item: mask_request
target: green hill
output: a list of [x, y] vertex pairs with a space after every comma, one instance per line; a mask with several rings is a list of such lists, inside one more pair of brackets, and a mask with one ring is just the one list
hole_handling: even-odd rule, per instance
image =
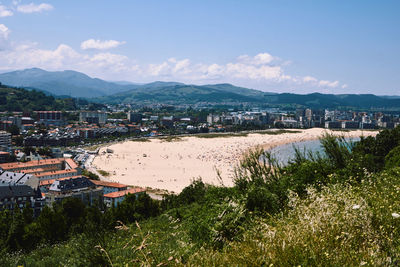
[[50, 110], [75, 110], [76, 106], [75, 99], [69, 98], [56, 98], [43, 92], [34, 90], [28, 90], [20, 88], [15, 88], [3, 85], [2, 86], [0, 82], [0, 112], [9, 111], [27, 111]]
[[225, 102], [235, 102], [239, 103], [248, 102], [259, 102], [256, 96], [261, 96], [264, 94], [259, 91], [235, 87], [230, 85], [226, 88], [218, 85], [204, 86], [177, 84], [162, 83], [158, 82], [157, 84], [149, 84], [141, 86], [139, 88], [116, 94], [109, 96], [102, 97], [94, 99], [94, 101], [104, 103], [110, 103], [114, 104], [119, 103], [155, 103], [178, 104], [192, 104], [202, 102], [216, 102], [220, 103]]
[[160, 103], [167, 104], [187, 104], [204, 103], [219, 104], [223, 103], [236, 104], [246, 103], [274, 107], [286, 106], [295, 107], [307, 107], [319, 109], [324, 108], [342, 108], [346, 109], [350, 108], [361, 109], [395, 109], [400, 110], [400, 99], [382, 97], [370, 94], [355, 94], [339, 95], [315, 93], [309, 94], [297, 94], [285, 93], [277, 94], [239, 87], [228, 84], [205, 85], [203, 86], [196, 85], [174, 84], [158, 82], [156, 85], [152, 84], [140, 85], [134, 89], [116, 94], [93, 99], [93, 101], [102, 103], [115, 104], [119, 103], [148, 104]]

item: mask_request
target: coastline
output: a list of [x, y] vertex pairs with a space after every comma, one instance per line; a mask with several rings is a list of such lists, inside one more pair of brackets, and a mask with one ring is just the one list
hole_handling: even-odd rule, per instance
[[[274, 135], [263, 132], [250, 133], [244, 136], [231, 136], [211, 138], [202, 138], [194, 136], [175, 138], [171, 140], [161, 139], [150, 139], [145, 142], [125, 141], [101, 147], [99, 153], [88, 166], [89, 171], [102, 170], [110, 173], [110, 177], [101, 177], [102, 179], [114, 181], [126, 184], [156, 189], [167, 190], [171, 192], [179, 193], [183, 188], [190, 184], [192, 180], [200, 177], [206, 183], [229, 186], [233, 186], [233, 169], [243, 154], [250, 149], [259, 146], [267, 150], [277, 146], [295, 142], [319, 139], [326, 132], [339, 136], [351, 137], [368, 136], [375, 136], [379, 131], [334, 131], [318, 128], [302, 130], [294, 129], [292, 133], [288, 132]], [[107, 148], [113, 149], [114, 153], [106, 153]], [[218, 179], [217, 170], [220, 174], [222, 179]]]

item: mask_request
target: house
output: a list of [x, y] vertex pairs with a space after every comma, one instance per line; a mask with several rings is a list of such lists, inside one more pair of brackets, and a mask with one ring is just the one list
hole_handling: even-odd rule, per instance
[[50, 186], [47, 193], [45, 193], [45, 199], [46, 205], [51, 206], [53, 205], [53, 203], [62, 201], [63, 199], [72, 197], [80, 199], [84, 203], [87, 205], [103, 204], [103, 187], [96, 187], [96, 185], [87, 178], [82, 176], [78, 178], [62, 179], [55, 180]]
[[107, 207], [117, 206], [117, 205], [123, 201], [128, 194], [135, 194], [137, 198], [141, 193], [145, 193], [147, 191], [143, 188], [137, 187], [136, 188], [132, 188], [125, 190], [113, 192], [109, 193], [104, 195], [104, 202]]
[[80, 174], [81, 170], [78, 166], [72, 159], [68, 158], [58, 158], [56, 159], [51, 159], [35, 160], [27, 162], [22, 162], [6, 163], [0, 164], [0, 169], [5, 171], [9, 171], [29, 174], [33, 174], [41, 180], [54, 179], [68, 177], [76, 176]]
[[103, 189], [104, 194], [126, 190], [128, 189], [128, 186], [126, 185], [114, 182], [101, 181], [97, 180], [91, 180], [96, 186], [100, 186], [104, 188]]
[[11, 210], [18, 208], [22, 209], [25, 207], [29, 206], [33, 208], [35, 217], [39, 215], [44, 203], [39, 186], [39, 182], [38, 178], [33, 175], [27, 174], [4, 171], [0, 172], [0, 210], [8, 209]]

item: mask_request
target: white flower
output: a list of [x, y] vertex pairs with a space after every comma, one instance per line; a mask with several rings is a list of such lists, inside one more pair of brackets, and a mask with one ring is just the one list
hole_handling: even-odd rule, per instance
[[355, 210], [360, 208], [360, 205], [353, 205], [352, 209]]
[[392, 213], [392, 217], [395, 218], [399, 218], [400, 216], [400, 214], [396, 213]]

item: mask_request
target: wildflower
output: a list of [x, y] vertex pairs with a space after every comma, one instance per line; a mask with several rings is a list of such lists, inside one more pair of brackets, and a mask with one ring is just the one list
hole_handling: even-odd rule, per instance
[[353, 205], [352, 209], [355, 210], [360, 208], [360, 205]]
[[392, 213], [392, 217], [396, 219], [400, 217], [400, 214], [396, 213]]

